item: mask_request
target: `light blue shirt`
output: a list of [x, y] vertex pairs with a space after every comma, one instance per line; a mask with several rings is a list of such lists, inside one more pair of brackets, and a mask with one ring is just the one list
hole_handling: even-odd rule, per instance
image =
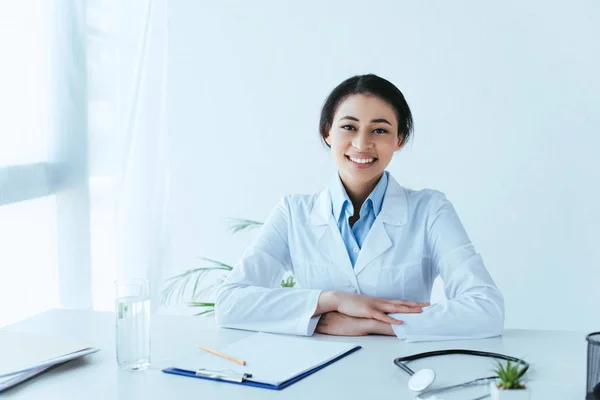
[[373, 224], [381, 209], [388, 182], [388, 172], [385, 171], [376, 186], [360, 208], [360, 217], [351, 228], [348, 219], [354, 215], [354, 208], [341, 181], [339, 174], [330, 187], [330, 193], [332, 204], [332, 211], [351, 261], [353, 267], [355, 266], [360, 250]]

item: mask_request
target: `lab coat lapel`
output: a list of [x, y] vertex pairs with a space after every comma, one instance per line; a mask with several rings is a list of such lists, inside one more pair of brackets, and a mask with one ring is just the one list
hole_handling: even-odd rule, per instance
[[407, 197], [405, 191], [394, 179], [391, 175], [388, 175], [388, 185], [384, 197], [381, 210], [369, 232], [361, 249], [354, 268], [354, 273], [358, 275], [366, 266], [380, 256], [394, 244], [386, 229], [386, 225], [402, 225], [406, 223], [408, 210]]
[[365, 267], [368, 264], [378, 257], [392, 246], [392, 242], [386, 230], [382, 219], [378, 217], [374, 222], [364, 242], [357, 259], [354, 268], [354, 273], [358, 275]]
[[322, 252], [332, 261], [333, 267], [340, 271], [349, 278], [355, 287], [359, 287], [352, 266], [352, 264], [336, 222], [332, 214], [331, 199], [328, 188], [321, 192], [317, 198], [310, 217], [310, 221], [317, 236], [317, 245]]

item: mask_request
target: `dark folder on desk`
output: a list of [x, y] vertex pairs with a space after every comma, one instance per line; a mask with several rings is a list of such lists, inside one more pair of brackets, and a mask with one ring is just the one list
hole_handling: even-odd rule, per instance
[[174, 362], [173, 366], [162, 371], [167, 373], [196, 378], [214, 380], [230, 383], [276, 390], [282, 389], [362, 348], [356, 344], [334, 341], [325, 341], [313, 338], [307, 338], [261, 333], [257, 333], [217, 350], [223, 353], [245, 361], [247, 365], [243, 366], [217, 356], [195, 349], [196, 354], [182, 360]]

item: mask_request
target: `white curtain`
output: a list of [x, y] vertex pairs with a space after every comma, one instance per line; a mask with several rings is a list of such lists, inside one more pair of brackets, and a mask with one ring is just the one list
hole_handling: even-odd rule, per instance
[[[2, 52], [0, 67], [0, 302], [0, 326], [54, 307], [67, 306], [91, 307], [89, 249], [89, 210], [87, 198], [87, 152], [85, 129], [86, 120], [85, 75], [85, 55], [78, 31], [84, 23], [82, 8], [73, 5], [61, 11], [62, 1], [27, 0], [16, 2], [0, 2], [0, 48]], [[77, 284], [79, 291], [70, 294], [62, 283], [64, 274], [69, 274]]]
[[4, 56], [0, 69], [0, 239], [0, 327], [53, 307], [112, 309], [114, 302], [114, 280], [132, 277], [148, 277], [151, 282], [154, 309], [158, 304], [162, 259], [167, 242], [165, 214], [168, 191], [168, 165], [166, 96], [167, 0], [116, 1], [112, 0], [21, 0], [0, 2], [0, 48]]
[[87, 16], [88, 26], [88, 64], [91, 72], [88, 78], [90, 151], [90, 183], [92, 218], [92, 273], [94, 308], [111, 310], [114, 302], [113, 280], [144, 277], [150, 279], [153, 309], [158, 307], [162, 262], [168, 238], [165, 219], [168, 196], [168, 179], [169, 175], [166, 94], [167, 52], [167, 0], [144, 0], [128, 1], [88, 0]]

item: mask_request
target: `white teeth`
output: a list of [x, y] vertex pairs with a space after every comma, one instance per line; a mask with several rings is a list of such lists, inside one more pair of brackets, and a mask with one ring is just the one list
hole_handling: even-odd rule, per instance
[[349, 157], [353, 162], [363, 164], [367, 164], [372, 162], [376, 159], [373, 158], [367, 159], [361, 159], [357, 158]]

